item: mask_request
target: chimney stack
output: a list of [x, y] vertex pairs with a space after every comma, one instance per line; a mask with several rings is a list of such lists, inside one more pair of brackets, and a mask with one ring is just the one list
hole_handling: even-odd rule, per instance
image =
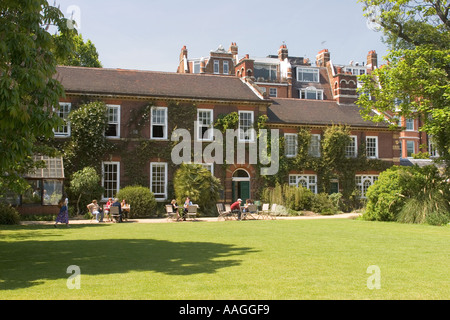
[[375, 50], [373, 50], [369, 52], [367, 56], [367, 67], [371, 69], [372, 70], [376, 69], [378, 67], [377, 54]]
[[278, 54], [279, 60], [283, 61], [288, 58], [288, 50], [286, 44], [282, 44], [284, 45], [281, 45], [278, 51]]
[[319, 52], [316, 57], [316, 65], [319, 67], [326, 67], [327, 61], [328, 63], [331, 59], [330, 58], [330, 54], [327, 48]]

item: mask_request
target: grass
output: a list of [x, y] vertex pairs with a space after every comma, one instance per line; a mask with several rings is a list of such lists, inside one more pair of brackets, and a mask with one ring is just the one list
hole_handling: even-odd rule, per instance
[[[290, 299], [450, 299], [450, 282], [447, 269], [450, 264], [450, 228], [352, 220], [277, 220], [273, 221], [241, 221], [158, 224], [142, 224], [134, 223], [94, 225], [73, 225], [69, 228], [48, 226], [0, 226], [0, 300], [17, 299], [73, 299], [160, 299], [164, 300], [199, 299], [251, 300]], [[71, 274], [65, 273], [70, 265], [79, 265], [81, 273], [81, 289], [68, 290], [67, 280]], [[381, 289], [369, 290], [367, 268], [373, 265], [379, 266]]]

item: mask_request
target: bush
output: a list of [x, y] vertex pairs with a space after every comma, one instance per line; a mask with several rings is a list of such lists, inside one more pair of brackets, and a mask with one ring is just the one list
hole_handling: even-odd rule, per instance
[[330, 197], [327, 193], [320, 193], [318, 194], [314, 194], [311, 209], [313, 212], [322, 214], [323, 215], [333, 215], [338, 213], [338, 208], [334, 201]]
[[312, 201], [314, 195], [312, 191], [306, 188], [299, 186], [300, 187], [292, 186], [286, 184], [282, 185], [278, 184], [272, 188], [266, 188], [262, 193], [262, 197], [263, 201], [272, 204], [278, 204], [283, 206], [292, 211], [310, 210]]
[[450, 196], [448, 183], [440, 175], [438, 169], [434, 166], [427, 166], [423, 167], [414, 166], [410, 167], [393, 167], [381, 173], [377, 182], [368, 189], [367, 194], [367, 205], [363, 218], [367, 220], [388, 221], [396, 221], [408, 223], [416, 223], [445, 224], [445, 222], [450, 220], [449, 205]]
[[6, 204], [0, 203], [0, 225], [15, 225], [20, 224], [20, 216], [16, 209], [15, 208], [11, 206]]
[[129, 186], [122, 189], [117, 193], [116, 197], [121, 201], [126, 198], [126, 202], [130, 205], [130, 218], [136, 217], [140, 217], [149, 216], [152, 212], [153, 214], [157, 204], [153, 193], [148, 188], [141, 186]]

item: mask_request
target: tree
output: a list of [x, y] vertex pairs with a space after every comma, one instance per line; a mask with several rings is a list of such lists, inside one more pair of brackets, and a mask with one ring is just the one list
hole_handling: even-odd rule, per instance
[[[3, 190], [7, 188], [19, 193], [23, 191], [26, 185], [21, 177], [25, 173], [31, 170], [35, 166], [31, 156], [35, 153], [49, 153], [50, 149], [38, 143], [38, 137], [53, 137], [53, 129], [61, 125], [61, 120], [57, 114], [53, 112], [53, 107], [57, 105], [60, 97], [65, 93], [59, 81], [55, 78], [57, 59], [64, 58], [71, 49], [70, 35], [73, 31], [67, 26], [67, 21], [59, 9], [50, 5], [44, 0], [1, 0], [0, 5], [0, 155], [0, 185]], [[61, 36], [60, 41], [55, 42], [52, 36], [47, 30], [50, 25], [55, 25]]]
[[[390, 50], [387, 58], [387, 64], [376, 70], [371, 75], [361, 76], [363, 85], [360, 91], [361, 95], [358, 101], [365, 119], [377, 121], [385, 120], [385, 115], [394, 113], [409, 118], [420, 117], [424, 122], [422, 130], [433, 136], [434, 142], [442, 160], [446, 161], [448, 174], [450, 162], [450, 22], [449, 17], [450, 5], [448, 1], [432, 0], [421, 1], [405, 0], [367, 0], [364, 9], [368, 13], [379, 12], [376, 19], [384, 34], [384, 40], [389, 46]], [[370, 113], [374, 109], [382, 113], [372, 117]]]
[[[95, 46], [89, 39], [85, 43], [81, 34], [76, 34], [74, 31], [72, 34], [71, 40], [73, 44], [73, 49], [67, 57], [58, 59], [58, 65], [87, 67], [102, 68], [102, 64], [99, 60], [99, 55]], [[55, 41], [59, 41], [61, 36], [62, 35], [55, 35]]]
[[80, 106], [79, 108], [71, 112], [68, 119], [71, 126], [71, 138], [64, 147], [64, 154], [65, 168], [69, 175], [73, 172], [77, 171], [89, 166], [94, 168], [100, 172], [101, 158], [108, 151], [109, 144], [105, 136], [105, 132], [108, 120], [106, 114], [107, 108], [104, 102], [92, 102]]
[[77, 201], [77, 215], [81, 212], [79, 206], [83, 196], [91, 196], [95, 197], [103, 191], [99, 184], [100, 180], [101, 180], [99, 175], [95, 169], [91, 167], [85, 167], [85, 168], [74, 173], [71, 180], [70, 185], [70, 191], [76, 196], [78, 196]]
[[174, 178], [174, 186], [175, 194], [179, 204], [184, 203], [185, 198], [189, 197], [193, 203], [198, 204], [202, 213], [208, 213], [214, 210], [216, 202], [218, 201], [221, 188], [220, 180], [211, 175], [211, 173], [200, 164], [187, 164], [183, 163], [175, 173]]

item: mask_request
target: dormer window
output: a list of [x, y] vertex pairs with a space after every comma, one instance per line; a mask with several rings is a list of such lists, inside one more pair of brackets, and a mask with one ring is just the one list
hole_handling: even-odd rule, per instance
[[307, 87], [309, 88], [301, 89], [299, 91], [299, 95], [301, 99], [321, 100], [323, 100], [323, 90], [321, 89], [317, 89], [314, 87]]
[[304, 82], [319, 82], [320, 77], [319, 76], [319, 69], [311, 68], [299, 68], [301, 67], [297, 68], [297, 81]]

